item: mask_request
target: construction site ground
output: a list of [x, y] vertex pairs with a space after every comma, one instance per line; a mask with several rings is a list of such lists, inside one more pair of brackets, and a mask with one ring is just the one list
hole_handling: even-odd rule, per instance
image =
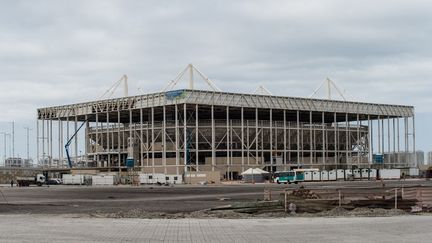
[[[317, 190], [331, 190], [342, 189], [346, 191], [367, 192], [372, 188], [387, 190], [394, 188], [418, 186], [432, 187], [432, 181], [420, 180], [395, 180], [393, 181], [384, 181], [384, 186], [381, 181], [349, 181], [327, 182], [306, 182], [298, 185], [258, 184], [203, 185], [176, 185], [172, 186], [146, 185], [135, 187], [127, 185], [111, 186], [73, 186], [61, 185], [20, 188], [0, 185], [0, 215], [23, 214], [74, 215], [79, 217], [140, 218], [197, 218], [218, 217], [233, 218], [266, 217], [277, 217], [286, 216], [285, 212], [267, 212], [255, 215], [236, 213], [228, 210], [218, 211], [209, 211], [208, 209], [226, 206], [232, 203], [262, 201], [264, 194], [264, 189], [270, 189], [273, 198], [277, 200], [285, 189], [293, 190], [302, 186], [308, 189]], [[303, 214], [295, 216], [379, 216], [398, 215], [406, 213], [399, 210], [359, 209], [348, 211], [338, 208], [318, 214]]]

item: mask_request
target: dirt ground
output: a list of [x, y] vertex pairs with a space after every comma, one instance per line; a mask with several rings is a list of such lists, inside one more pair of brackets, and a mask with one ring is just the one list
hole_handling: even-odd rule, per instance
[[[195, 186], [186, 185], [166, 186], [141, 186], [137, 187], [125, 186], [94, 187], [78, 186], [52, 186], [21, 188], [0, 187], [0, 214], [66, 214], [96, 217], [133, 218], [206, 218], [210, 217], [221, 218], [274, 217], [283, 217], [287, 216], [285, 212], [265, 212], [255, 215], [234, 212], [229, 210], [217, 211], [209, 211], [210, 208], [224, 206], [236, 202], [251, 202], [263, 199], [265, 188], [270, 188], [275, 200], [286, 189], [298, 189], [299, 185], [260, 184], [244, 185], [217, 185]], [[328, 182], [302, 183], [306, 188], [331, 190], [339, 188], [382, 187], [380, 182], [360, 181], [356, 182]], [[372, 216], [385, 216], [391, 214], [399, 214], [403, 212], [378, 211], [378, 209], [362, 211], [358, 209], [347, 212], [338, 211], [322, 212], [321, 216], [355, 216], [359, 215]], [[412, 181], [386, 181], [385, 190], [394, 187], [416, 185], [432, 186], [432, 182], [416, 180]], [[287, 215], [291, 218], [299, 215]], [[302, 216], [312, 216], [306, 214]]]

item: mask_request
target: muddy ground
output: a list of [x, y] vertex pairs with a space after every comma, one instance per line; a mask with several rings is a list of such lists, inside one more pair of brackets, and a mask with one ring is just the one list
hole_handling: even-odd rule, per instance
[[[196, 186], [185, 185], [167, 186], [142, 186], [138, 187], [124, 186], [97, 187], [75, 186], [59, 186], [20, 188], [0, 187], [0, 214], [57, 214], [86, 215], [91, 217], [140, 218], [182, 218], [186, 217], [205, 218], [209, 217], [226, 218], [269, 217], [283, 217], [288, 216], [283, 210], [272, 212], [264, 212], [254, 215], [234, 212], [229, 210], [217, 211], [211, 211], [207, 209], [228, 205], [234, 202], [250, 202], [263, 200], [264, 188], [270, 188], [275, 199], [287, 188], [291, 190], [300, 186], [298, 185], [257, 184], [253, 185], [218, 185]], [[359, 182], [328, 182], [302, 183], [306, 188], [332, 190], [339, 188], [347, 189], [352, 188], [382, 187], [381, 182], [357, 181]], [[357, 209], [350, 211], [345, 211], [341, 209], [328, 212], [322, 212], [320, 216], [348, 216], [352, 215], [381, 216], [404, 213], [404, 212], [383, 211], [378, 209], [368, 210]], [[430, 181], [391, 181], [385, 182], [385, 190], [394, 187], [419, 185], [432, 186]], [[299, 215], [288, 215], [294, 217]]]

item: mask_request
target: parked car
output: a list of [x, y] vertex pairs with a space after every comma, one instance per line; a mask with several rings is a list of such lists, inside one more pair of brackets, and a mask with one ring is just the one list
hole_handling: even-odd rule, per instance
[[52, 179], [47, 180], [46, 184], [49, 185], [57, 185], [62, 184], [62, 181], [61, 180], [56, 178], [52, 178]]

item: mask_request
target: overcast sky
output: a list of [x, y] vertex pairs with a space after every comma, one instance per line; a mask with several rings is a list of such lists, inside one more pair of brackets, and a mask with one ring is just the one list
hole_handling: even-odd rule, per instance
[[98, 99], [123, 73], [129, 76], [130, 94], [139, 94], [138, 87], [147, 92], [158, 91], [183, 68], [189, 63], [193, 63], [224, 91], [253, 92], [258, 85], [263, 85], [274, 94], [288, 96], [309, 96], [318, 85], [327, 77], [335, 81], [350, 100], [384, 103], [414, 105], [418, 116], [419, 130], [418, 147], [425, 150], [432, 150], [427, 134], [432, 136], [427, 126], [432, 119], [432, 84], [430, 79], [432, 68], [432, 1], [367, 1], [311, 1], [305, 0], [268, 1], [103, 1], [2, 1], [0, 11], [0, 130], [9, 130], [8, 122], [15, 119], [18, 123], [17, 151], [24, 152], [23, 125], [35, 126], [36, 108]]

